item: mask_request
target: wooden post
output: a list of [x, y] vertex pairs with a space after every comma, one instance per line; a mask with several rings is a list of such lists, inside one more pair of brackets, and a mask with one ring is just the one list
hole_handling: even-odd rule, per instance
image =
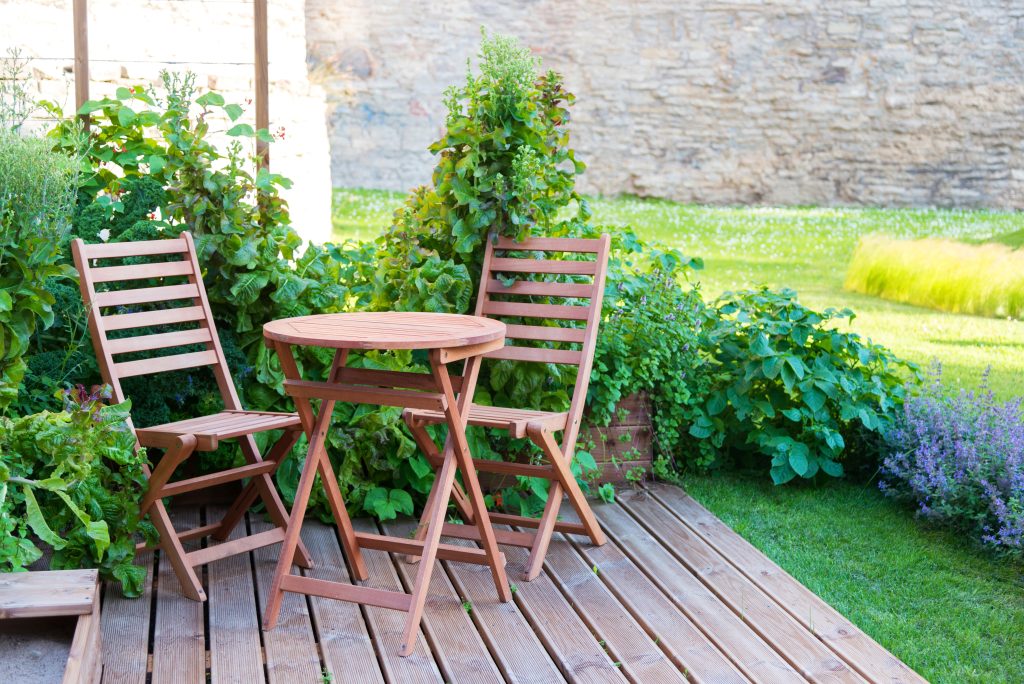
[[[269, 113], [268, 50], [267, 33], [268, 29], [267, 0], [254, 0], [254, 72], [256, 130], [269, 129]], [[258, 139], [256, 143], [257, 161], [259, 168], [266, 168], [269, 164], [269, 148], [267, 143]]]
[[[88, 30], [87, 9], [87, 0], [74, 0], [73, 4], [74, 46], [74, 64], [76, 112], [89, 98]], [[88, 129], [89, 121], [88, 116], [81, 116], [85, 126]]]

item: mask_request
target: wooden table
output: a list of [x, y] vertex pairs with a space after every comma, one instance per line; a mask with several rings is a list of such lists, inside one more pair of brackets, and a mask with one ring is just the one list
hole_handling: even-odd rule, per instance
[[[264, 325], [264, 337], [277, 351], [285, 378], [285, 391], [293, 398], [310, 443], [265, 611], [264, 629], [276, 626], [284, 591], [321, 596], [408, 612], [400, 655], [412, 654], [435, 558], [489, 565], [500, 600], [511, 601], [511, 592], [504, 569], [505, 559], [499, 552], [464, 433], [482, 354], [504, 346], [505, 324], [484, 317], [428, 313], [379, 312], [313, 315], [276, 321]], [[432, 487], [421, 522], [422, 541], [354, 531], [325, 447], [335, 401], [440, 410], [445, 414], [449, 432], [443, 451], [443, 463]], [[318, 472], [339, 529], [340, 539], [356, 579], [369, 578], [360, 549], [377, 549], [421, 557], [411, 594], [291, 575], [291, 567], [311, 491]], [[482, 549], [439, 543], [457, 468], [462, 471], [464, 488], [480, 535]], [[431, 374], [345, 368], [351, 350], [427, 350]], [[336, 349], [326, 382], [301, 379], [292, 349], [295, 344]], [[450, 376], [445, 364], [465, 360], [462, 376]], [[310, 399], [321, 399], [319, 416], [314, 414]]]

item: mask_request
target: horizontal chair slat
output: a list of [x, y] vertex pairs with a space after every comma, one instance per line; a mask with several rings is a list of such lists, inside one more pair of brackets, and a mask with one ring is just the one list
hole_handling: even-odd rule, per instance
[[568, 320], [587, 320], [589, 316], [590, 306], [577, 306], [542, 304], [538, 304], [522, 302], [500, 302], [486, 301], [483, 305], [483, 313], [491, 315], [517, 317]]
[[571, 298], [592, 298], [594, 294], [594, 288], [593, 284], [526, 281], [517, 281], [507, 286], [499, 281], [492, 279], [487, 282], [487, 292], [494, 294], [517, 295], [526, 295], [549, 296]]
[[499, 237], [494, 249], [510, 250], [564, 252], [597, 253], [600, 249], [601, 239], [561, 238], [530, 238], [520, 243], [509, 237]]
[[236, 468], [177, 481], [165, 485], [160, 491], [160, 498], [169, 497], [196, 490], [210, 487], [225, 483], [253, 477], [265, 473], [271, 473], [277, 468], [277, 463], [273, 461], [261, 461]]
[[96, 244], [85, 244], [83, 250], [85, 258], [92, 259], [117, 258], [139, 256], [148, 256], [164, 254], [186, 253], [187, 249], [186, 241], [182, 238], [174, 239]]
[[113, 355], [196, 344], [212, 342], [212, 336], [208, 328], [198, 328], [196, 329], [115, 339], [107, 341], [107, 348]]
[[578, 365], [582, 358], [582, 352], [574, 350], [563, 350], [527, 347], [505, 346], [504, 348], [485, 354], [486, 358], [566, 364]]
[[193, 271], [191, 261], [173, 261], [148, 264], [100, 267], [94, 268], [90, 271], [93, 282], [107, 282], [137, 280], [165, 277], [191, 275]]
[[323, 399], [329, 399], [351, 403], [359, 403], [425, 409], [443, 409], [443, 395], [436, 393], [397, 389], [389, 389], [321, 382], [294, 380], [284, 380], [285, 391], [293, 397]]
[[500, 272], [545, 273], [554, 274], [583, 275], [595, 275], [597, 270], [597, 264], [592, 261], [572, 261], [500, 258], [491, 258], [491, 272]]
[[205, 351], [151, 358], [134, 361], [118, 363], [113, 364], [115, 375], [121, 378], [203, 366], [214, 365], [218, 363], [216, 352], [212, 351]]
[[103, 292], [96, 292], [94, 302], [97, 307], [108, 307], [147, 303], [151, 303], [195, 298], [199, 296], [199, 289], [197, 283], [189, 283], [185, 284]]
[[542, 326], [511, 324], [506, 324], [506, 339], [533, 340], [582, 343], [586, 336], [586, 330], [582, 328], [572, 328], [549, 326]]
[[102, 316], [104, 328], [109, 331], [130, 329], [182, 323], [203, 320], [205, 316], [204, 309], [200, 306], [189, 306], [169, 309]]

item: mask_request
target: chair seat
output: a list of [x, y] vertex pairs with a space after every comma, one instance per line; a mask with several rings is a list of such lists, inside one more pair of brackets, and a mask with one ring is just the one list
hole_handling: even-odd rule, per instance
[[[522, 438], [527, 436], [527, 427], [530, 423], [539, 422], [552, 431], [563, 430], [566, 425], [568, 412], [555, 413], [550, 412], [473, 404], [470, 410], [469, 425], [502, 429], [507, 430], [512, 438]], [[422, 424], [435, 424], [445, 422], [444, 412], [436, 410], [410, 409], [405, 412], [416, 421]]]
[[136, 433], [141, 446], [163, 448], [172, 445], [178, 436], [189, 434], [194, 435], [197, 440], [196, 451], [210, 451], [216, 449], [219, 441], [270, 430], [288, 429], [299, 426], [301, 422], [297, 414], [271, 412], [227, 410], [219, 413], [150, 427], [137, 429]]

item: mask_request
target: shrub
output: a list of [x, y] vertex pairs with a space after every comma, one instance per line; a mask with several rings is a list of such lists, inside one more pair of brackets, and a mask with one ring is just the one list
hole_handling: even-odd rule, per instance
[[849, 309], [816, 312], [801, 305], [792, 290], [775, 292], [765, 289], [724, 294], [716, 303], [715, 319], [706, 339], [711, 389], [703, 398], [697, 417], [688, 430], [698, 441], [689, 462], [699, 466], [721, 466], [723, 458], [752, 452], [771, 458], [771, 478], [779, 485], [796, 477], [813, 478], [819, 471], [834, 477], [844, 473], [839, 461], [850, 448], [871, 449], [870, 436], [882, 434], [890, 427], [906, 395], [906, 374], [916, 375], [917, 367], [894, 356], [891, 352], [852, 333], [836, 330], [834, 323], [855, 316]]
[[46, 285], [53, 279], [67, 275], [68, 270], [60, 265], [60, 246], [69, 230], [76, 181], [76, 163], [74, 159], [51, 151], [47, 143], [38, 139], [22, 137], [14, 133], [0, 131], [0, 413], [15, 400], [26, 370], [25, 355], [38, 322], [47, 327], [52, 323], [55, 298]]
[[881, 470], [883, 477], [880, 486], [887, 494], [916, 502], [922, 517], [967, 531], [987, 546], [1019, 555], [1024, 545], [1024, 412], [1021, 399], [999, 404], [984, 384], [978, 391], [961, 390], [955, 395], [949, 393], [941, 384], [941, 367], [935, 364], [922, 394], [908, 397], [895, 425], [886, 435], [887, 452]]
[[892, 300], [951, 312], [1024, 319], [1024, 251], [1005, 244], [993, 243], [973, 245], [946, 239], [897, 240], [879, 236], [863, 238], [854, 253], [847, 273], [845, 285], [847, 289]]
[[152, 540], [155, 532], [148, 522], [139, 522], [138, 495], [146, 487], [143, 470], [145, 451], [135, 452], [135, 438], [127, 426], [128, 404], [102, 406], [102, 400], [109, 397], [109, 388], [95, 388], [91, 394], [80, 387], [64, 392], [65, 410], [58, 412], [44, 412], [15, 419], [0, 418], [0, 568], [9, 571], [21, 570], [42, 556], [36, 540], [52, 548], [51, 569], [98, 567], [105, 578], [119, 580], [127, 595], [139, 596], [146, 571], [132, 564], [135, 551], [134, 533], [140, 529]]

